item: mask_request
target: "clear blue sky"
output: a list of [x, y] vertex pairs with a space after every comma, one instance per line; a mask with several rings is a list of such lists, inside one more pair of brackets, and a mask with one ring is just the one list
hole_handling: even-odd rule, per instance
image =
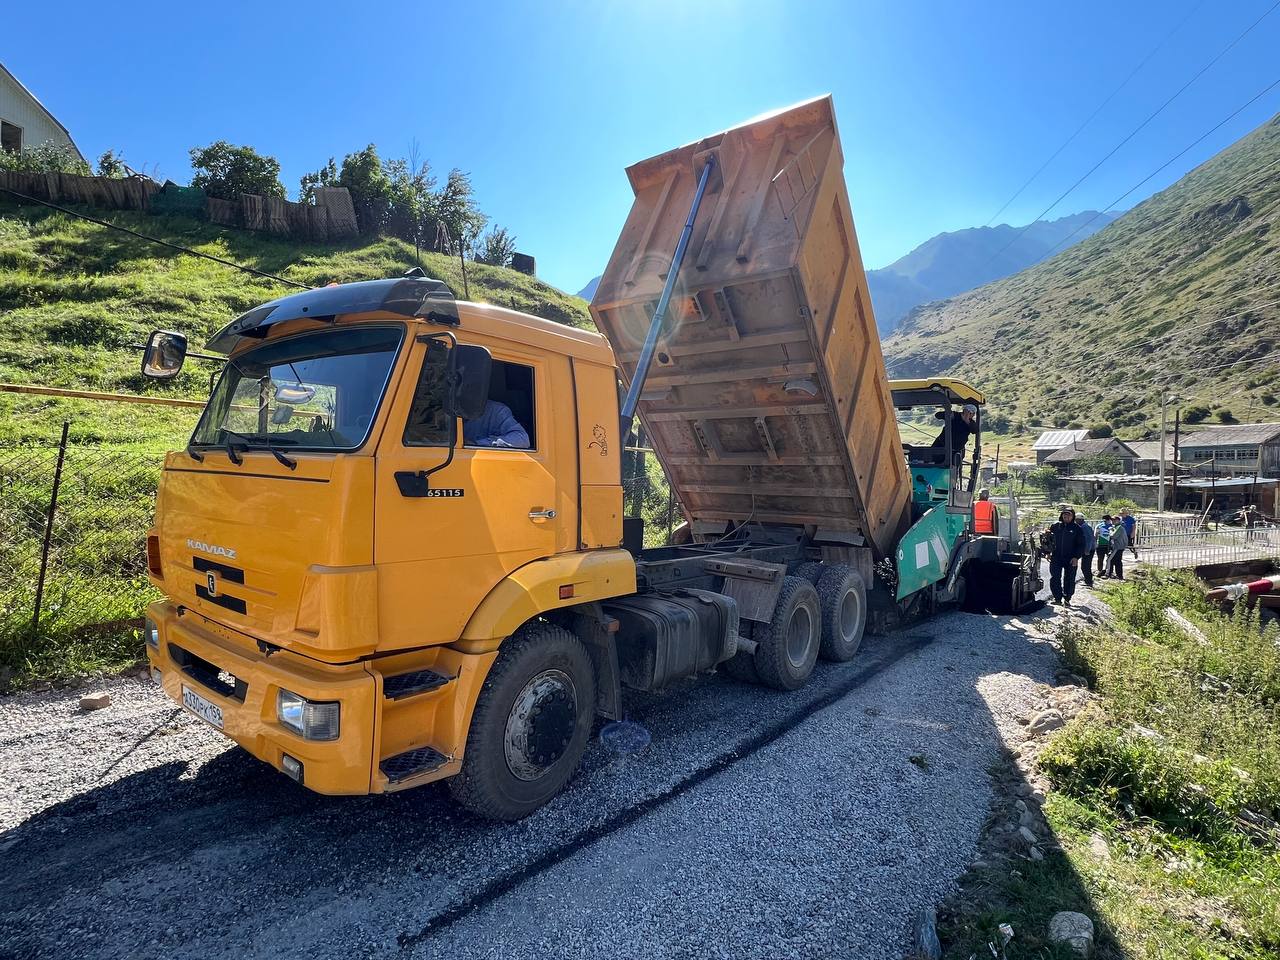
[[[846, 155], [846, 175], [866, 264], [881, 267], [937, 232], [982, 224], [1142, 58], [1190, 12], [1192, 16], [1118, 97], [1000, 219], [1017, 224], [1030, 220], [1275, 0], [1072, 3], [776, 0], [668, 0], [519, 3], [348, 2], [177, 4], [140, 1], [114, 11], [95, 4], [8, 4], [0, 37], [0, 58], [65, 124], [90, 160], [110, 146], [129, 162], [182, 182], [190, 176], [187, 148], [224, 138], [279, 158], [291, 197], [303, 173], [374, 141], [386, 157], [404, 154], [415, 139], [440, 174], [456, 165], [471, 172], [482, 206], [538, 259], [540, 277], [572, 292], [600, 272], [632, 200], [622, 168], [630, 163], [732, 125], [757, 113], [821, 93], [833, 92]], [[1280, 75], [1280, 15], [1278, 9], [1051, 215], [1103, 206]], [[1127, 206], [1167, 184], [1280, 109], [1278, 88], [1126, 202]]]

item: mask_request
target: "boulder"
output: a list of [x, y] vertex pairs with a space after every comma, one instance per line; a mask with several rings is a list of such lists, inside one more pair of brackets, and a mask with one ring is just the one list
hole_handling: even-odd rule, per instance
[[1053, 915], [1049, 924], [1048, 936], [1051, 942], [1067, 944], [1080, 957], [1090, 957], [1094, 943], [1094, 926], [1092, 920], [1084, 914], [1072, 911], [1062, 911]]
[[1060, 728], [1066, 723], [1062, 714], [1058, 709], [1047, 709], [1034, 716], [1028, 725], [1028, 731], [1034, 734], [1044, 734]]

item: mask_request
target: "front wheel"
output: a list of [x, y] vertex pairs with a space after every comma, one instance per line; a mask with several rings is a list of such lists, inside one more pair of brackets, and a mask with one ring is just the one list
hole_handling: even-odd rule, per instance
[[591, 658], [580, 640], [567, 630], [545, 623], [527, 624], [505, 642], [484, 683], [472, 718], [461, 772], [449, 781], [451, 793], [464, 807], [486, 818], [511, 821], [526, 817], [558, 793], [574, 773], [587, 746], [595, 713], [596, 687]]

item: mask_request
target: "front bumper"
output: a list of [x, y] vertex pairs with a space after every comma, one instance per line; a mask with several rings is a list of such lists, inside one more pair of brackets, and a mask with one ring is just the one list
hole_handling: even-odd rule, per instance
[[[167, 696], [182, 705], [184, 686], [221, 708], [224, 725], [221, 732], [261, 760], [282, 771], [285, 753], [302, 763], [302, 784], [316, 792], [333, 795], [366, 794], [381, 788], [372, 779], [377, 694], [375, 677], [360, 664], [328, 665], [284, 651], [267, 654], [257, 649], [252, 639], [164, 601], [150, 605], [148, 613], [159, 629], [159, 648], [147, 647], [149, 663], [161, 671], [160, 681]], [[313, 700], [341, 702], [340, 738], [324, 742], [306, 740], [277, 721], [277, 694], [282, 688]]]

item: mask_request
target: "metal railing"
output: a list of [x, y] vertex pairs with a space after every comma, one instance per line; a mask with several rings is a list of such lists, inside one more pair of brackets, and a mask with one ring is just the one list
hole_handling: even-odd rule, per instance
[[1280, 526], [1263, 525], [1247, 528], [1218, 525], [1202, 526], [1200, 516], [1175, 517], [1141, 517], [1138, 521], [1134, 543], [1141, 561], [1172, 569], [1263, 559], [1280, 559]]

